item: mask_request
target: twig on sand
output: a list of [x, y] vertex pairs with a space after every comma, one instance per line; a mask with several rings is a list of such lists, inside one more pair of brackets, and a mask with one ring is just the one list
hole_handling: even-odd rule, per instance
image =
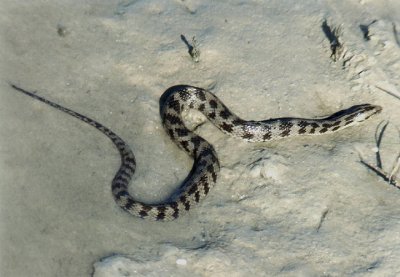
[[382, 161], [380, 153], [380, 146], [382, 141], [383, 135], [389, 122], [382, 121], [377, 127], [375, 135], [376, 147], [376, 164], [378, 165], [373, 165], [365, 161], [360, 154], [360, 162], [367, 167], [373, 171], [391, 185], [392, 185], [400, 189], [400, 180], [396, 176], [396, 175], [400, 168], [400, 152], [399, 152], [390, 172], [386, 172], [383, 168]]
[[[372, 165], [361, 159], [361, 161], [360, 162], [370, 169], [374, 171], [377, 175], [381, 177], [387, 182], [391, 185], [392, 185], [400, 189], [400, 183], [394, 175], [391, 175], [395, 172], [393, 170], [391, 174], [390, 174], [383, 170], [384, 169], [379, 168], [376, 166]], [[397, 165], [397, 170], [400, 164], [400, 156], [399, 158], [397, 161], [397, 162], [393, 169], [396, 169], [396, 165]]]
[[400, 168], [400, 152], [399, 155], [398, 155], [395, 163], [391, 172], [390, 171], [389, 180], [394, 180], [395, 176], [399, 170]]
[[373, 20], [372, 22], [366, 25], [362, 24], [359, 25], [359, 27], [361, 31], [363, 34], [364, 39], [365, 41], [369, 41], [370, 39], [369, 27], [373, 24], [377, 22], [377, 20]]
[[326, 19], [325, 19], [322, 24], [321, 26], [322, 30], [329, 41], [330, 43], [331, 54], [330, 58], [335, 62], [337, 61], [341, 54], [343, 49], [343, 46], [339, 39], [339, 37], [342, 33], [341, 27], [333, 27], [329, 26]]
[[400, 40], [396, 26], [396, 25], [393, 21], [392, 25], [394, 37], [396, 42], [399, 47], [400, 47]]
[[194, 62], [198, 63], [199, 62], [200, 54], [200, 50], [199, 50], [197, 45], [197, 41], [194, 35], [192, 38], [192, 44], [189, 43], [186, 38], [182, 33], [181, 35], [181, 40], [185, 43], [188, 48], [188, 52]]
[[396, 98], [400, 100], [400, 95], [396, 90], [395, 92], [391, 91], [388, 90], [375, 85], [375, 87], [383, 91]]

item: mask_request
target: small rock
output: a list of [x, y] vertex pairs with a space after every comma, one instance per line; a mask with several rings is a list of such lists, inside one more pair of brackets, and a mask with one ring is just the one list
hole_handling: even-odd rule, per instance
[[182, 266], [186, 266], [187, 264], [187, 260], [185, 259], [180, 258], [176, 260], [176, 264]]

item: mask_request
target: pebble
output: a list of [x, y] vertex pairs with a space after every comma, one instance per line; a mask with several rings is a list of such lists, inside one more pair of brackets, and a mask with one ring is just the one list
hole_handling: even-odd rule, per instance
[[182, 258], [176, 260], [176, 264], [182, 266], [186, 266], [187, 264], [187, 260], [185, 259], [180, 259]]

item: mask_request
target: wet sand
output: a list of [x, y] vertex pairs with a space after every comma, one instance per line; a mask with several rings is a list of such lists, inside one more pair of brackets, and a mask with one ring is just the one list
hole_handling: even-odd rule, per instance
[[[339, 2], [297, 1], [94, 1], [81, 3], [69, 1], [30, 1], [23, 4], [5, 0], [0, 5], [1, 54], [0, 133], [0, 209], [1, 276], [365, 276], [400, 276], [400, 191], [360, 163], [360, 156], [375, 165], [375, 131], [380, 121], [389, 120], [380, 149], [384, 168], [389, 172], [399, 151], [400, 89], [399, 69], [400, 65], [400, 4], [396, 1], [343, 1]], [[81, 122], [17, 92], [8, 86], [10, 82], [90, 117], [109, 127], [130, 144], [136, 156], [138, 167], [130, 188], [135, 198], [149, 203], [161, 201], [169, 196], [190, 171], [192, 161], [170, 141], [161, 126], [158, 109], [159, 96], [169, 87], [178, 84], [189, 84], [210, 89], [233, 111], [243, 118], [258, 120], [283, 116], [310, 117], [323, 116], [356, 104], [370, 103], [382, 106], [384, 112], [362, 124], [331, 135], [291, 138], [275, 142], [250, 144], [224, 135], [198, 113], [190, 112], [187, 116], [189, 126], [203, 123], [195, 130], [214, 145], [219, 156], [222, 169], [216, 186], [205, 200], [180, 219], [170, 223], [150, 222], [132, 217], [117, 207], [110, 192], [110, 183], [119, 165], [119, 155], [109, 140], [96, 130]], [[196, 36], [200, 53], [198, 64], [191, 59], [181, 34], [191, 43], [191, 37]], [[322, 27], [324, 21], [337, 36], [341, 46], [333, 57], [330, 41]]]

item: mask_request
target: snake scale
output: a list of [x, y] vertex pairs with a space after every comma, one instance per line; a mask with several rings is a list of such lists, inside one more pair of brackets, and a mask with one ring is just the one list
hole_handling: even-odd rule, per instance
[[195, 109], [201, 112], [216, 126], [223, 132], [250, 142], [260, 142], [300, 135], [317, 135], [335, 132], [357, 124], [380, 112], [382, 107], [368, 104], [356, 105], [323, 118], [316, 119], [294, 118], [289, 117], [283, 118], [276, 118], [260, 121], [243, 120], [234, 114], [212, 93], [204, 89], [187, 85], [179, 85], [168, 88], [160, 98], [160, 114], [164, 128], [172, 140], [177, 145], [194, 159], [192, 170], [179, 188], [166, 202], [158, 204], [145, 204], [134, 199], [128, 192], [128, 186], [136, 168], [136, 163], [134, 155], [128, 144], [112, 131], [98, 122], [72, 110], [64, 107], [17, 86], [11, 85], [14, 89], [83, 121], [96, 128], [110, 139], [119, 151], [121, 158], [121, 164], [112, 182], [112, 193], [116, 203], [124, 210], [137, 217], [153, 220], [168, 221], [176, 219], [205, 197], [216, 182], [220, 167], [217, 155], [212, 145], [186, 127], [182, 119], [182, 111], [189, 109]]

